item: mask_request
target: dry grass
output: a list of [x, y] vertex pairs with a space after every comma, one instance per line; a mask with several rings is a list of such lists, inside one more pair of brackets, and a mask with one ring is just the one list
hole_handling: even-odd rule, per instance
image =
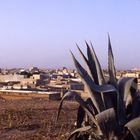
[[2, 98], [0, 100], [0, 140], [65, 140], [68, 136], [71, 131], [75, 129], [74, 124], [75, 120], [76, 122], [76, 118], [77, 104], [74, 102], [65, 102], [63, 109], [60, 116], [60, 120], [56, 123], [55, 120], [56, 118], [59, 101], [49, 101], [45, 99], [41, 98], [37, 98], [27, 99], [24, 98], [19, 100], [13, 100], [13, 98], [6, 100]]

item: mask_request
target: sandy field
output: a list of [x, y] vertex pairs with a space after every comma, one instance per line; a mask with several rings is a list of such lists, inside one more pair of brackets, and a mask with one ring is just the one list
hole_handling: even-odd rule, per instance
[[60, 101], [50, 101], [46, 98], [41, 97], [30, 97], [26, 98], [26, 96], [16, 96], [8, 95], [2, 96], [1, 94], [0, 99], [0, 140], [65, 140], [75, 128], [74, 124], [76, 120], [76, 114], [78, 106], [76, 102], [72, 101], [65, 101], [60, 117], [59, 121], [57, 123], [56, 120], [57, 112]]

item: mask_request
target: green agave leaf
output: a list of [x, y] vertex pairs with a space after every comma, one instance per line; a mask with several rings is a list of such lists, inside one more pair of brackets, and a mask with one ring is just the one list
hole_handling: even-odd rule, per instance
[[[121, 78], [118, 82], [118, 87], [119, 91], [118, 96], [118, 107], [119, 109], [118, 114], [122, 114], [119, 116], [122, 117], [118, 120], [123, 120], [119, 122], [123, 124], [124, 122], [125, 124], [126, 118], [127, 117], [128, 119], [131, 117], [134, 116], [132, 117], [136, 116], [134, 114], [135, 114], [133, 110], [133, 115], [132, 114], [132, 108], [130, 111], [129, 107], [130, 109], [130, 106], [136, 106], [134, 104], [133, 98], [137, 96], [137, 92], [136, 94], [137, 89], [137, 85], [136, 83], [137, 79], [136, 78], [132, 78], [124, 77], [126, 78]], [[128, 118], [128, 114], [129, 115], [131, 115], [129, 118]], [[133, 105], [132, 105], [132, 101], [133, 101]], [[135, 101], [135, 102], [139, 103], [136, 101]]]
[[117, 92], [106, 92], [108, 93], [103, 93], [105, 103], [106, 109], [112, 108], [112, 107], [116, 109], [117, 109]]
[[105, 83], [105, 81], [101, 67], [100, 63], [99, 62], [93, 47], [93, 45], [91, 50], [87, 42], [86, 43], [87, 47], [87, 51], [89, 66], [90, 70], [92, 75], [94, 79], [95, 84], [101, 85]]
[[67, 92], [62, 98], [60, 103], [58, 111], [57, 120], [58, 120], [60, 113], [63, 103], [64, 100], [69, 97], [73, 97], [73, 99], [75, 99], [80, 105], [89, 117], [96, 126], [98, 129], [98, 125], [97, 122], [94, 117], [94, 116], [87, 106], [83, 99], [79, 96], [81, 95], [79, 95], [75, 92]]
[[[92, 44], [91, 43], [92, 49], [92, 51], [90, 48], [87, 42], [86, 43], [87, 47], [87, 51], [89, 55], [90, 59], [89, 57], [87, 61], [87, 59], [77, 44], [77, 47], [85, 62], [88, 67], [88, 72], [90, 76], [94, 80], [96, 84], [102, 85], [104, 82], [105, 84], [105, 82], [102, 70], [100, 64], [93, 48]], [[103, 93], [99, 93], [97, 94], [101, 94], [102, 100], [104, 106], [105, 108], [104, 98], [102, 94]]]
[[79, 51], [85, 62], [89, 67], [89, 63], [87, 59], [77, 44], [76, 45]]
[[80, 106], [79, 106], [77, 114], [77, 128], [80, 128], [81, 127], [84, 120], [85, 114], [85, 113], [84, 109]]
[[134, 99], [133, 97], [132, 104], [132, 112], [131, 119], [133, 119], [140, 116], [140, 96], [138, 94]]
[[[79, 105], [77, 116], [77, 128], [80, 128], [83, 122], [85, 117], [86, 117], [85, 114], [86, 116], [84, 109], [80, 106]], [[97, 111], [90, 98], [88, 98], [85, 102], [90, 111], [90, 113], [91, 111], [93, 115], [97, 114]]]
[[87, 64], [87, 71], [90, 76], [92, 79], [93, 80], [94, 80], [94, 76], [93, 78], [90, 68], [89, 61], [88, 60], [83, 53], [77, 44], [76, 44], [78, 49], [80, 53], [83, 58], [83, 61], [84, 59], [86, 66]]
[[80, 133], [87, 132], [88, 134], [88, 130], [89, 131], [93, 128], [90, 126], [87, 126], [79, 128], [72, 132], [68, 139], [69, 140], [75, 136], [76, 135]]
[[[113, 55], [111, 43], [109, 35], [108, 36], [108, 69], [109, 73], [110, 83], [116, 87], [118, 90], [118, 86], [116, 76], [116, 71], [114, 63], [114, 57]], [[122, 98], [121, 92], [118, 91], [117, 94], [118, 92], [117, 97], [117, 113], [119, 124], [122, 125], [124, 124], [126, 119], [125, 112], [125, 106], [123, 100], [123, 96]]]
[[105, 138], [110, 140], [114, 137], [116, 132], [115, 133], [117, 126], [118, 128], [118, 126], [116, 118], [116, 114], [114, 108], [109, 108], [111, 109], [108, 109], [96, 115], [96, 118], [99, 125], [103, 133]]
[[[103, 93], [104, 97], [108, 96], [108, 98], [109, 99], [111, 99], [107, 101], [107, 100], [105, 100], [106, 102], [104, 103], [106, 103], [106, 107], [108, 107], [108, 109], [113, 107], [115, 109], [117, 118], [117, 121], [120, 126], [123, 126], [126, 120], [125, 110], [124, 103], [122, 99], [118, 90], [114, 91], [112, 91], [111, 93], [111, 91], [106, 93], [106, 92]], [[105, 99], [108, 99], [106, 97]]]
[[[102, 98], [104, 103], [104, 105], [106, 109], [113, 107], [114, 107], [114, 100], [112, 99], [116, 98], [116, 94], [114, 98], [114, 94], [105, 94], [101, 93]], [[96, 65], [97, 69], [97, 74], [99, 75], [99, 79], [103, 79], [100, 81], [100, 84], [104, 84], [105, 82], [105, 81], [102, 69], [101, 68], [100, 64], [97, 57], [92, 44], [91, 42], [92, 50], [93, 51], [91, 51], [93, 55], [95, 58]]]
[[126, 121], [126, 117], [125, 106], [122, 96], [119, 91], [118, 93], [117, 91], [117, 117], [119, 125], [122, 126], [124, 125]]
[[131, 133], [135, 139], [136, 140], [140, 140], [140, 117], [137, 118], [132, 120], [125, 125], [125, 126]]
[[97, 113], [98, 113], [91, 99], [92, 98], [87, 98], [86, 103], [87, 105], [90, 109], [95, 116]]
[[102, 99], [100, 94], [93, 93], [92, 87], [94, 83], [94, 82], [91, 78], [87, 72], [80, 64], [76, 59], [72, 53], [71, 52], [74, 62], [74, 63], [80, 76], [80, 77], [87, 87], [89, 91], [88, 94], [89, 92], [92, 101], [98, 112], [101, 112], [99, 111], [103, 110], [103, 108]]
[[[105, 80], [103, 74], [103, 70], [102, 72], [101, 66], [94, 50], [92, 43], [91, 42], [92, 49], [90, 48], [87, 42], [86, 41], [87, 48], [87, 52], [89, 64], [90, 70], [94, 78], [95, 84], [101, 85], [105, 84]], [[104, 111], [106, 109], [105, 102], [105, 100], [102, 92], [101, 91], [100, 95], [101, 93], [102, 103], [104, 107]], [[108, 101], [108, 98], [107, 99]]]
[[116, 73], [116, 71], [114, 63], [114, 56], [113, 55], [111, 43], [109, 35], [108, 36], [108, 68], [110, 79], [110, 83], [113, 84], [116, 88], [117, 86]]
[[81, 79], [82, 79], [83, 83], [85, 83], [85, 84], [88, 88], [91, 99], [98, 112], [102, 111], [103, 109], [104, 111], [104, 107], [103, 105], [101, 95], [97, 93], [104, 92], [112, 92], [116, 91], [116, 88], [114, 86], [110, 85], [96, 85], [87, 72], [80, 64], [76, 59], [72, 53], [72, 55], [73, 59], [76, 67]]
[[[136, 85], [135, 80], [136, 82], [136, 78], [123, 77], [124, 78], [119, 79], [118, 84], [119, 91], [122, 96], [124, 103], [125, 101], [125, 106], [127, 107], [132, 101], [132, 96], [135, 96], [133, 97], [137, 96], [136, 93], [137, 88], [136, 90], [137, 87], [134, 87], [134, 82]], [[131, 91], [131, 87], [136, 89], [133, 94]]]

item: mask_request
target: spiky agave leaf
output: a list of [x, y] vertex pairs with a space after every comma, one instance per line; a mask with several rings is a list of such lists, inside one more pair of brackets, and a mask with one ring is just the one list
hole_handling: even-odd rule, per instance
[[108, 93], [103, 93], [105, 104], [106, 109], [113, 108], [111, 107], [115, 108], [116, 111], [117, 109], [117, 95], [118, 97], [117, 92], [110, 92]]
[[62, 98], [60, 103], [58, 111], [57, 120], [58, 120], [60, 113], [63, 103], [63, 101], [69, 97], [71, 97], [76, 100], [79, 104], [84, 110], [91, 120], [92, 120], [93, 124], [95, 124], [96, 127], [99, 131], [99, 128], [97, 122], [94, 117], [94, 116], [84, 101], [80, 96], [81, 95], [79, 95], [75, 92], [69, 92], [65, 93], [65, 94]]
[[[92, 78], [96, 84], [103, 85], [101, 84], [105, 83], [104, 77], [102, 72], [100, 64], [94, 50], [95, 49], [91, 50], [87, 42], [86, 43], [87, 48], [88, 60], [81, 50], [77, 44], [76, 44], [79, 51], [85, 62], [88, 67], [89, 74]], [[90, 57], [92, 58], [89, 58]]]
[[[77, 116], [77, 128], [79, 128], [83, 125], [82, 124], [84, 121], [84, 117], [85, 118], [89, 117], [85, 115], [87, 115], [84, 110], [81, 106], [79, 106]], [[87, 106], [92, 113], [93, 115], [97, 114], [97, 111], [90, 98], [88, 98], [85, 102]], [[87, 123], [87, 119], [85, 122], [86, 123]], [[89, 123], [89, 122], [88, 121], [88, 123]]]
[[81, 50], [77, 44], [76, 45], [85, 63], [87, 67], [87, 71], [90, 76], [92, 79], [93, 80], [94, 80], [94, 76], [93, 78], [89, 64], [89, 61], [88, 60]]
[[[95, 83], [88, 74], [86, 70], [82, 67], [78, 61], [77, 61], [72, 52], [71, 52], [73, 60], [74, 60], [74, 63], [79, 74], [79, 75], [83, 81], [84, 83], [87, 82], [86, 84], [89, 84], [90, 85], [92, 90], [95, 92], [100, 92], [98, 93], [102, 92], [105, 93], [112, 92], [116, 92], [117, 90], [113, 85], [109, 84], [99, 85], [95, 84]], [[99, 103], [99, 100], [98, 101]]]
[[[88, 67], [89, 65], [89, 64], [88, 60], [83, 53], [77, 44], [76, 45], [80, 53], [84, 60], [87, 65]], [[88, 68], [90, 69], [89, 66]]]
[[[99, 62], [95, 52], [92, 44], [91, 43], [92, 49], [90, 48], [87, 42], [86, 43], [87, 47], [87, 51], [89, 66], [91, 72], [93, 77], [94, 77], [94, 80], [95, 84], [101, 85], [105, 84], [105, 80], [103, 74], [100, 63]], [[106, 109], [105, 104], [105, 100], [102, 92], [97, 94], [101, 94], [102, 102], [103, 106], [103, 110], [100, 111], [102, 111]]]
[[120, 92], [119, 92], [116, 76], [116, 71], [114, 63], [114, 57], [113, 55], [111, 43], [109, 35], [108, 36], [108, 64], [109, 78], [111, 79], [108, 81], [118, 89], [117, 94], [118, 92], [117, 97], [117, 113], [119, 124], [122, 125], [124, 124], [126, 119], [125, 112], [125, 106], [123, 100], [123, 98]]
[[90, 48], [87, 42], [86, 41], [87, 49], [88, 59], [91, 71], [92, 71], [92, 76], [93, 74], [95, 78], [96, 76], [97, 81], [96, 79], [97, 83], [95, 81], [96, 84], [101, 85], [105, 84], [105, 81], [102, 69], [96, 54], [93, 47], [92, 43], [90, 43], [92, 48], [91, 50]]
[[110, 81], [111, 85], [112, 83], [116, 88], [117, 86], [116, 73], [116, 71], [114, 63], [114, 56], [113, 55], [111, 43], [109, 35], [108, 36], [108, 69]]
[[93, 81], [87, 72], [80, 64], [76, 59], [72, 53], [73, 52], [71, 52], [74, 62], [75, 65], [80, 76], [82, 80], [86, 85], [89, 91], [91, 99], [92, 100], [94, 105], [96, 108], [98, 112], [99, 113], [103, 108], [102, 99], [100, 94], [93, 93], [93, 90], [91, 88], [93, 85]]
[[[137, 88], [135, 85], [136, 83], [135, 82], [136, 78], [124, 77], [120, 79], [119, 78], [118, 85], [119, 91], [122, 96], [124, 103], [125, 101], [125, 106], [127, 107], [130, 103], [131, 102], [132, 104], [132, 96], [136, 96], [136, 91], [137, 91], [136, 87]], [[135, 89], [134, 93], [131, 92], [131, 88], [135, 88]]]
[[97, 111], [91, 99], [92, 98], [87, 98], [86, 102], [87, 106], [91, 109], [94, 115], [98, 114], [97, 113]]
[[77, 137], [79, 133], [83, 133], [84, 132], [88, 133], [92, 128], [92, 126], [86, 126], [79, 128], [72, 132], [68, 139], [69, 140], [75, 136], [76, 135]]
[[125, 114], [125, 110], [123, 100], [118, 91], [114, 86], [110, 85], [100, 85], [100, 86], [95, 84], [94, 82], [90, 77], [86, 71], [75, 58], [73, 54], [72, 54], [74, 62], [75, 62], [75, 65], [82, 80], [87, 86], [88, 87], [91, 99], [94, 105], [97, 109], [97, 110], [99, 114], [102, 109], [103, 111], [102, 104], [100, 104], [101, 99], [101, 95], [96, 93], [102, 93], [100, 92], [107, 93], [109, 94], [110, 92], [115, 93], [117, 93], [116, 101], [117, 107], [116, 106], [117, 118], [118, 122], [120, 126], [123, 126], [125, 122], [126, 119]]
[[92, 75], [89, 63], [88, 59], [86, 57], [81, 50], [77, 44], [76, 45], [85, 63], [87, 67], [87, 71], [88, 73], [92, 79], [93, 81], [94, 79], [94, 77]]
[[84, 122], [85, 113], [84, 109], [80, 106], [79, 106], [77, 114], [77, 124], [76, 122], [77, 128], [83, 127], [82, 126], [83, 121]]
[[120, 93], [121, 92], [117, 92], [117, 118], [119, 125], [123, 127], [124, 123], [125, 125], [126, 119], [126, 115], [125, 112], [126, 114], [125, 109], [125, 105], [122, 97]]
[[102, 110], [104, 109], [102, 101], [101, 94], [97, 94], [97, 93], [106, 92], [115, 92], [116, 90], [116, 88], [114, 86], [110, 85], [96, 85], [87, 72], [80, 64], [76, 59], [72, 53], [73, 52], [71, 52], [74, 62], [74, 63], [76, 67], [80, 77], [85, 84], [88, 88], [91, 99], [98, 112], [98, 113]]
[[132, 108], [131, 119], [133, 119], [140, 116], [140, 97], [137, 92], [137, 96], [133, 98], [132, 103]]
[[134, 78], [133, 82], [132, 82], [130, 90], [131, 92], [132, 105], [131, 118], [132, 119], [133, 119], [140, 116], [140, 108], [139, 110], [140, 104], [140, 95], [137, 89], [137, 82], [138, 82], [137, 78]]
[[[105, 81], [103, 72], [101, 68], [101, 66], [95, 52], [93, 47], [92, 43], [90, 43], [92, 48], [92, 51], [91, 52], [94, 59], [95, 57], [95, 62], [97, 69], [97, 74], [99, 75], [98, 78], [99, 80], [100, 78], [99, 83], [100, 84], [105, 84]], [[101, 93], [102, 98], [104, 103], [104, 105], [106, 109], [113, 107], [114, 107], [114, 103], [113, 103], [115, 101], [111, 98], [114, 98], [114, 94], [109, 95], [111, 94], [105, 94]], [[116, 99], [116, 94], [115, 97]], [[112, 101], [113, 100], [113, 102]]]
[[114, 137], [118, 126], [116, 118], [116, 114], [114, 108], [109, 108], [111, 109], [108, 109], [96, 115], [96, 118], [99, 125], [102, 131], [102, 134], [103, 132], [105, 138], [110, 140]]
[[[121, 124], [124, 124], [127, 118], [129, 120], [132, 116], [132, 106], [135, 107], [134, 106], [133, 96], [134, 98], [136, 95], [135, 91], [136, 93], [137, 89], [136, 91], [136, 86], [135, 87], [136, 83], [135, 82], [136, 78], [130, 78], [126, 77], [128, 78], [121, 78], [118, 82], [118, 91], [119, 89], [118, 96], [118, 107], [119, 109], [118, 114], [122, 114], [120, 116], [121, 118], [119, 119]], [[132, 91], [132, 89], [135, 89], [135, 90]], [[133, 102], [133, 106], [132, 104], [132, 100]]]
[[136, 140], [140, 140], [140, 117], [137, 118], [132, 120], [125, 125], [125, 126], [131, 133], [135, 139]]
[[[77, 47], [85, 62], [88, 68], [88, 72], [90, 76], [94, 81], [96, 84], [101, 85], [105, 83], [105, 82], [102, 70], [99, 62], [95, 52], [91, 43], [92, 49], [92, 51], [90, 48], [87, 42], [86, 43], [87, 49], [88, 59], [87, 59], [77, 44]], [[105, 103], [104, 98], [102, 93], [97, 93], [100, 94], [101, 94], [103, 107], [105, 110]]]

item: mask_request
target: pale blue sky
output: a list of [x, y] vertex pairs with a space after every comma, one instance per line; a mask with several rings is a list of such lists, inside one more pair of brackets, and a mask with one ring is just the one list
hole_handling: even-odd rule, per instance
[[91, 41], [94, 45], [96, 51], [100, 61], [103, 68], [107, 68], [107, 33], [109, 32], [111, 38], [113, 50], [114, 52], [115, 62], [117, 69], [130, 69], [136, 67], [140, 68], [140, 0], [0, 0], [0, 67], [4, 68], [5, 67], [9, 68], [18, 67], [27, 67], [34, 66], [43, 67], [56, 68], [64, 66], [69, 67], [73, 67], [73, 62], [69, 50], [71, 49], [79, 60], [81, 60], [81, 58], [76, 47], [75, 42], [77, 42], [83, 51], [86, 52], [86, 48], [83, 40]]

